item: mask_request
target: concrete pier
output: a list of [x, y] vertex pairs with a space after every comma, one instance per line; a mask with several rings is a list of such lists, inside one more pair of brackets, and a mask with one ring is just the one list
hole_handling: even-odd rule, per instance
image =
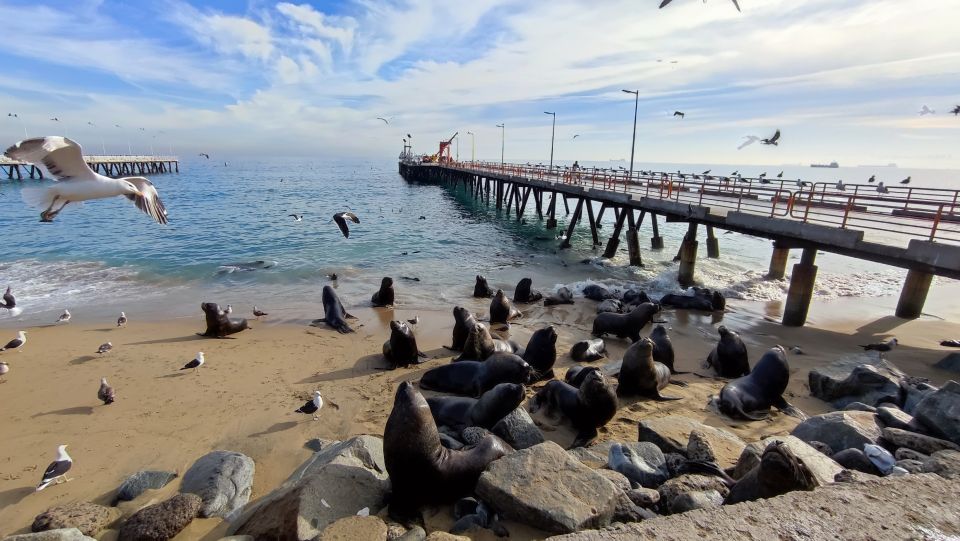
[[602, 256], [609, 259], [614, 258], [619, 247], [621, 231], [626, 217], [626, 211], [620, 213], [617, 218], [613, 232], [607, 243], [606, 248]]
[[629, 265], [641, 267], [643, 266], [639, 245], [639, 237], [637, 231], [636, 224], [633, 212], [633, 209], [624, 209], [627, 216], [627, 240], [629, 260]]
[[901, 292], [895, 314], [898, 317], [906, 319], [915, 319], [920, 316], [934, 275], [912, 269], [909, 270]]
[[664, 248], [664, 243], [663, 239], [659, 234], [658, 223], [656, 214], [651, 214], [652, 226], [653, 232], [653, 236], [651, 239], [651, 248], [654, 250], [659, 250]]
[[694, 279], [695, 263], [698, 247], [698, 243], [696, 239], [697, 229], [697, 223], [691, 222], [688, 227], [688, 231], [682, 242], [680, 250], [680, 263], [678, 277], [679, 284], [684, 287], [688, 287], [694, 284]]
[[814, 264], [817, 253], [816, 248], [804, 248], [800, 263], [793, 265], [792, 274], [782, 321], [782, 325], [799, 327], [805, 324], [811, 301], [813, 297], [815, 281], [818, 268]]
[[719, 242], [717, 238], [714, 233], [714, 227], [707, 225], [707, 252], [708, 258], [716, 259], [720, 257]]
[[767, 279], [782, 279], [785, 277], [785, 273], [790, 250], [789, 248], [785, 247], [782, 243], [775, 241], [773, 251], [767, 276]]

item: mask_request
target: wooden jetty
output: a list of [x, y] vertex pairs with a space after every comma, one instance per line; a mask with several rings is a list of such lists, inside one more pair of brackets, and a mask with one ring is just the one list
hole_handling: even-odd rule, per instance
[[[127, 176], [146, 175], [179, 172], [179, 165], [178, 158], [174, 156], [145, 156], [123, 155], [92, 155], [83, 157], [87, 164], [96, 172], [106, 176], [115, 178]], [[36, 179], [44, 179], [44, 174], [43, 168], [24, 162], [9, 159], [5, 156], [0, 156], [0, 179], [13, 180]]]
[[802, 326], [806, 320], [817, 272], [815, 260], [819, 250], [909, 269], [895, 314], [901, 318], [916, 318], [920, 315], [934, 274], [960, 280], [960, 191], [896, 186], [880, 192], [874, 184], [837, 186], [831, 183], [803, 183], [791, 180], [731, 177], [645, 171], [634, 172], [632, 176], [622, 170], [553, 168], [527, 165], [455, 161], [443, 158], [437, 163], [422, 163], [407, 156], [399, 165], [399, 172], [407, 181], [444, 185], [453, 190], [461, 190], [490, 206], [490, 202], [523, 220], [531, 200], [536, 218], [544, 221], [547, 229], [557, 228], [557, 206], [560, 202], [570, 217], [559, 247], [568, 249], [575, 228], [586, 218], [594, 246], [602, 245], [598, 224], [608, 210], [616, 217], [612, 234], [606, 241], [604, 257], [615, 257], [625, 228], [630, 265], [643, 265], [639, 240], [640, 227], [648, 215], [652, 231], [651, 249], [664, 249], [658, 221], [687, 223], [687, 232], [679, 247], [679, 284], [693, 285], [700, 225], [705, 229], [708, 258], [721, 257], [716, 228], [774, 240], [768, 278], [784, 279], [790, 249], [802, 249], [801, 261], [793, 266], [782, 322], [788, 326]]

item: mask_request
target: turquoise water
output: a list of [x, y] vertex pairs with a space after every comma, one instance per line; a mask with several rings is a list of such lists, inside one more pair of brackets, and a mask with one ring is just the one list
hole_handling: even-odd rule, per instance
[[[12, 284], [23, 312], [15, 316], [0, 312], [0, 322], [37, 324], [67, 307], [76, 315], [112, 314], [122, 309], [143, 316], [195, 315], [200, 298], [244, 307], [255, 304], [294, 318], [318, 316], [320, 289], [331, 272], [339, 274], [338, 288], [346, 304], [363, 304], [385, 275], [394, 276], [409, 306], [451, 305], [471, 292], [475, 273], [485, 274], [494, 285], [509, 291], [524, 275], [534, 277], [534, 286], [548, 291], [562, 284], [577, 288], [594, 279], [614, 284], [632, 281], [657, 294], [676, 290], [673, 257], [686, 225], [661, 225], [667, 248], [660, 252], [644, 251], [645, 269], [626, 267], [625, 245], [616, 259], [583, 264], [603, 251], [591, 249], [588, 230], [578, 229], [571, 250], [557, 252], [556, 231], [547, 231], [533, 213], [530, 203], [524, 225], [476, 202], [465, 194], [439, 187], [407, 184], [398, 174], [395, 160], [338, 162], [303, 159], [243, 160], [220, 161], [199, 159], [181, 163], [181, 173], [152, 176], [168, 210], [170, 225], [160, 227], [122, 198], [69, 207], [51, 224], [38, 223], [38, 212], [25, 206], [19, 197], [19, 182], [0, 181], [0, 224], [4, 247], [0, 261], [0, 284]], [[706, 286], [722, 288], [730, 296], [756, 300], [781, 299], [787, 283], [762, 281], [770, 251], [770, 242], [737, 234], [721, 237], [722, 259], [698, 261], [698, 277]], [[820, 256], [820, 297], [889, 295], [897, 292], [904, 272], [827, 254]], [[349, 209], [361, 217], [346, 240], [331, 220], [332, 214]], [[809, 180], [828, 179], [838, 171], [806, 168]], [[230, 265], [263, 260], [269, 268], [246, 271]], [[682, 166], [660, 164], [668, 170], [701, 171], [710, 165]], [[865, 284], [854, 275], [868, 269], [875, 278]], [[909, 174], [906, 170], [879, 168], [892, 177]], [[938, 184], [954, 178], [952, 174], [937, 173]], [[289, 213], [304, 214], [303, 222], [294, 222]], [[713, 172], [727, 175], [729, 166], [718, 166]], [[740, 172], [761, 172], [763, 168], [743, 168]], [[867, 167], [856, 172], [869, 176]]]

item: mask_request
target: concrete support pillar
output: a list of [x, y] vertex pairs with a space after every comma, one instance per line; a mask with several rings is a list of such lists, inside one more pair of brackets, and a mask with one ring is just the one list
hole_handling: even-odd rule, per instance
[[814, 290], [815, 280], [818, 268], [814, 264], [818, 249], [812, 248], [804, 248], [800, 263], [793, 265], [792, 274], [782, 321], [782, 325], [798, 327], [805, 324]]
[[555, 214], [557, 194], [556, 192], [552, 192], [550, 201], [548, 207], [548, 218], [546, 224], [546, 229], [555, 229], [557, 226], [557, 221], [555, 218]]
[[627, 211], [626, 209], [622, 212], [618, 212], [617, 218], [613, 232], [607, 243], [606, 248], [602, 256], [609, 259], [615, 257], [615, 256], [619, 246], [621, 233]]
[[657, 218], [656, 214], [651, 214], [652, 222], [653, 236], [651, 239], [651, 248], [655, 250], [659, 250], [664, 248], [664, 243], [663, 239], [659, 234]]
[[901, 292], [895, 314], [898, 317], [906, 319], [915, 319], [920, 316], [932, 281], [933, 275], [929, 273], [911, 269], [909, 270]]
[[767, 277], [767, 279], [784, 279], [787, 263], [789, 257], [790, 249], [779, 242], [774, 242], [774, 246]]
[[628, 221], [628, 225], [626, 238], [628, 247], [629, 263], [632, 266], [643, 266], [639, 245], [638, 232], [637, 234], [635, 219], [633, 213], [633, 209], [625, 208], [624, 211], [626, 214]]
[[688, 231], [682, 242], [680, 252], [680, 263], [678, 277], [678, 281], [682, 287], [688, 287], [694, 284], [694, 279], [695, 263], [698, 247], [698, 242], [696, 241], [697, 225], [695, 222], [691, 222], [688, 227]]
[[717, 237], [715, 236], [713, 226], [707, 225], [707, 250], [708, 258], [713, 258], [715, 259], [720, 257], [719, 244]]
[[575, 227], [581, 216], [585, 199], [586, 198], [580, 198], [576, 206], [574, 213], [571, 219], [565, 236], [560, 246], [561, 249], [565, 249], [571, 247], [571, 238]]

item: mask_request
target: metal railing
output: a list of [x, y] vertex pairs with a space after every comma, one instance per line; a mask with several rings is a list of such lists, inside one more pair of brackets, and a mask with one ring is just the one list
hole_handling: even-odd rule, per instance
[[[113, 163], [136, 162], [173, 162], [178, 161], [178, 157], [174, 156], [169, 156], [133, 155], [85, 155], [83, 158], [86, 163]], [[17, 160], [13, 160], [0, 154], [0, 164], [5, 165], [30, 165], [29, 163]]]

